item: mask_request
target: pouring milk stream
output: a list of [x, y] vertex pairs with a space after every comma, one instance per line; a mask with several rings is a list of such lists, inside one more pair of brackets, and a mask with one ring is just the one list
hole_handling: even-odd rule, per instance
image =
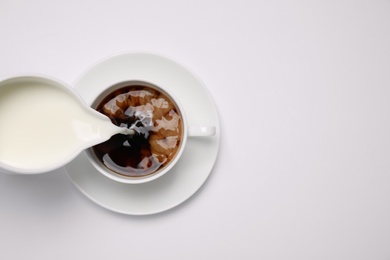
[[24, 76], [10, 78], [0, 82], [0, 167], [15, 173], [41, 173], [56, 169], [68, 163], [83, 150], [107, 140], [112, 136], [119, 133], [126, 134], [134, 134], [133, 130], [116, 126], [112, 124], [109, 118], [87, 106], [81, 98], [65, 85], [55, 80], [36, 76]]

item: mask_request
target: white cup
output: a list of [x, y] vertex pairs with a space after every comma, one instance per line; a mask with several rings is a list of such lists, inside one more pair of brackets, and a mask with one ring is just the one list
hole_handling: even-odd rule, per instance
[[163, 87], [149, 81], [139, 80], [130, 80], [126, 81], [120, 82], [109, 87], [102, 92], [94, 99], [90, 105], [92, 108], [96, 109], [100, 102], [109, 94], [118, 89], [129, 86], [145, 86], [156, 90], [161, 93], [165, 94], [170, 100], [174, 102], [178, 111], [181, 116], [182, 124], [182, 135], [180, 145], [176, 154], [164, 167], [151, 174], [140, 177], [131, 177], [122, 175], [111, 170], [104, 165], [97, 157], [92, 148], [87, 149], [86, 153], [90, 161], [98, 171], [107, 177], [115, 181], [122, 182], [120, 183], [136, 184], [148, 182], [158, 178], [170, 171], [179, 160], [185, 149], [187, 141], [187, 137], [195, 137], [193, 136], [202, 137], [213, 136], [216, 132], [215, 126], [189, 126], [185, 112], [177, 97], [166, 88]]

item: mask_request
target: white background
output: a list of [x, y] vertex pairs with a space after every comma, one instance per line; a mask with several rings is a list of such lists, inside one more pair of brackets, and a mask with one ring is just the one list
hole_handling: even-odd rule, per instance
[[390, 259], [390, 101], [390, 1], [132, 1], [94, 1], [90, 0], [58, 1], [0, 0], [0, 77], [22, 73], [43, 73], [72, 84], [83, 71], [101, 58], [124, 51], [142, 50], [161, 53], [182, 62], [204, 81], [217, 105], [221, 122], [221, 141], [219, 157], [210, 178], [198, 193], [185, 203], [174, 209], [160, 214], [139, 217], [116, 214], [96, 205], [85, 197], [73, 186], [63, 170], [36, 176], [13, 176], [0, 173], [0, 259], [333, 259]]

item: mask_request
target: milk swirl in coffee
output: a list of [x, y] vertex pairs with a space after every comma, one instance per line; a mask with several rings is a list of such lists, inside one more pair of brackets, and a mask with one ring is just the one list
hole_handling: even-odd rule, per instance
[[121, 175], [132, 177], [140, 177], [152, 174], [164, 168], [175, 156], [181, 143], [182, 135], [182, 120], [178, 109], [173, 101], [161, 92], [147, 86], [139, 85], [126, 86], [114, 91], [106, 96], [97, 106], [96, 110], [109, 117], [114, 124], [121, 127], [126, 127], [135, 131], [135, 135], [115, 135], [107, 141], [93, 147], [94, 153], [105, 166], [112, 171]]

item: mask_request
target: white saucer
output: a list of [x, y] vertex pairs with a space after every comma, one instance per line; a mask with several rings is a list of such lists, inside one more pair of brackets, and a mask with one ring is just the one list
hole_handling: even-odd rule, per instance
[[102, 61], [92, 67], [78, 79], [74, 86], [75, 89], [87, 103], [91, 104], [96, 95], [106, 88], [119, 82], [133, 79], [150, 81], [168, 88], [174, 93], [181, 102], [187, 115], [189, 125], [216, 125], [217, 134], [212, 137], [189, 137], [185, 150], [180, 160], [171, 171], [158, 179], [144, 184], [125, 184], [116, 182], [98, 172], [90, 162], [84, 152], [65, 167], [71, 180], [83, 194], [99, 205], [113, 211], [125, 214], [138, 215], [144, 215], [157, 213], [173, 208], [186, 200], [200, 188], [211, 172], [217, 157], [220, 137], [220, 130], [217, 110], [209, 93], [203, 83], [186, 68], [174, 61], [156, 54], [134, 52], [117, 55]]

